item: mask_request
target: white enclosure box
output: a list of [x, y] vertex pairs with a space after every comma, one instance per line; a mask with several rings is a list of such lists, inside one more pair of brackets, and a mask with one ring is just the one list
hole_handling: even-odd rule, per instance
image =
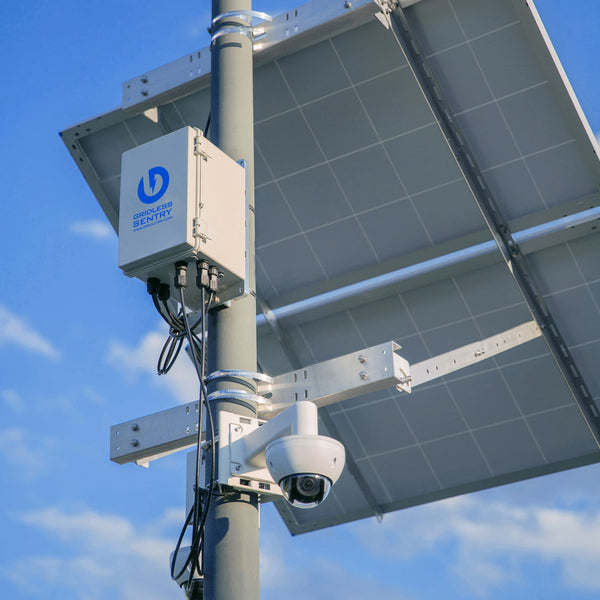
[[189, 264], [188, 275], [189, 285], [186, 291], [186, 304], [192, 309], [200, 306], [200, 293], [195, 284], [196, 273], [195, 260], [204, 259], [212, 266], [216, 266], [223, 275], [219, 282], [219, 296], [222, 301], [245, 293], [247, 244], [246, 223], [247, 202], [245, 169], [206, 139], [198, 129], [186, 127], [125, 152], [122, 156], [121, 184], [119, 214], [119, 266], [126, 275], [145, 281], [152, 276], [171, 286], [171, 295], [177, 297], [173, 284], [176, 262], [186, 260]]

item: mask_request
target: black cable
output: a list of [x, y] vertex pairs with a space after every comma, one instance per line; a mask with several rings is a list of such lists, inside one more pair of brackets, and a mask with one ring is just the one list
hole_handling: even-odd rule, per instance
[[162, 300], [161, 303], [165, 310], [165, 311], [169, 318], [169, 322], [171, 323], [173, 327], [183, 334], [184, 334], [183, 323], [180, 317], [175, 315], [172, 310], [167, 300]]
[[[205, 325], [203, 325], [201, 339], [200, 360], [197, 360], [197, 354], [193, 354], [196, 369], [199, 375], [201, 394], [207, 409], [207, 439], [211, 439], [209, 447], [211, 455], [209, 484], [203, 501], [200, 492], [199, 480], [200, 474], [201, 426], [199, 426], [198, 437], [198, 450], [196, 458], [195, 488], [196, 492], [194, 502], [194, 524], [192, 542], [190, 552], [191, 566], [187, 585], [188, 589], [192, 586], [194, 570], [198, 570], [198, 575], [202, 575], [202, 568], [200, 562], [200, 558], [203, 540], [204, 528], [211, 502], [214, 488], [215, 462], [215, 431], [212, 413], [208, 401], [208, 394], [205, 382], [205, 370], [206, 342], [207, 334]], [[213, 298], [213, 294], [210, 295], [208, 307], [206, 303], [205, 287], [201, 287], [201, 303], [203, 315], [202, 323], [206, 324], [206, 316]], [[183, 301], [183, 290], [179, 289]], [[184, 322], [188, 319], [186, 315]], [[201, 422], [199, 414], [199, 422]]]
[[[200, 316], [190, 325], [185, 303], [185, 290], [188, 284], [187, 277], [187, 262], [181, 261], [176, 264], [176, 273], [174, 284], [179, 292], [180, 310], [176, 315], [169, 305], [170, 287], [155, 278], [148, 279], [148, 291], [151, 295], [156, 309], [169, 326], [169, 336], [160, 354], [157, 367], [159, 374], [164, 374], [172, 367], [180, 352], [183, 342], [187, 339], [191, 358], [200, 383], [197, 438], [196, 443], [197, 448], [193, 505], [186, 518], [178, 539], [171, 562], [171, 578], [178, 579], [190, 568], [189, 576], [185, 585], [188, 591], [192, 590], [195, 573], [202, 579], [203, 568], [201, 563], [205, 525], [212, 500], [215, 484], [216, 457], [215, 450], [215, 430], [213, 417], [208, 400], [208, 392], [205, 381], [207, 349], [207, 333], [206, 320], [217, 290], [218, 270], [214, 267], [210, 267], [206, 261], [201, 261], [197, 264], [199, 276], [195, 279], [201, 294]], [[200, 471], [202, 460], [202, 428], [204, 407], [206, 407], [206, 441], [205, 450], [210, 453], [210, 467], [208, 484], [204, 489], [200, 485]], [[176, 575], [176, 563], [186, 531], [192, 525], [192, 536], [189, 554]], [[195, 331], [201, 325], [201, 335]], [[210, 293], [207, 303], [206, 298], [207, 289]]]
[[175, 326], [174, 325], [169, 319], [168, 315], [165, 314], [159, 302], [158, 298], [156, 294], [152, 294], [152, 297], [154, 305], [157, 311], [170, 328], [171, 327]]
[[[149, 278], [147, 288], [152, 297], [154, 305], [157, 311], [169, 327], [169, 334], [163, 346], [157, 362], [157, 372], [160, 376], [166, 374], [174, 364], [178, 357], [184, 340], [187, 336], [182, 318], [183, 309], [180, 309], [179, 314], [174, 313], [169, 303], [170, 295], [170, 287], [166, 284], [161, 283], [157, 278]], [[200, 342], [194, 332], [202, 322], [205, 317], [204, 311], [200, 311], [200, 315], [190, 327], [193, 335], [194, 344], [192, 348], [199, 352]]]
[[[208, 392], [205, 384], [206, 348], [206, 341], [207, 335], [206, 328], [203, 326], [201, 342], [201, 359], [200, 369], [202, 377], [201, 380], [201, 389], [205, 399], [207, 411], [207, 440], [210, 434], [210, 450], [211, 454], [210, 475], [208, 489], [200, 514], [202, 515], [197, 527], [198, 534], [196, 547], [191, 548], [194, 554], [194, 559], [200, 575], [202, 570], [199, 560], [203, 539], [203, 533], [214, 490], [215, 462], [215, 431], [212, 412], [208, 402]], [[208, 305], [206, 303], [205, 288], [201, 287], [201, 292], [202, 306], [206, 308], [204, 316], [206, 316], [212, 302], [214, 294], [210, 294]], [[196, 479], [199, 480], [200, 468], [200, 463], [197, 455], [196, 470]], [[188, 582], [188, 588], [192, 585], [193, 575], [193, 570], [192, 568]], [[197, 493], [195, 500], [196, 505], [199, 510], [200, 500], [199, 496]]]
[[166, 374], [174, 364], [178, 357], [185, 338], [181, 333], [171, 328], [169, 335], [162, 348], [157, 364], [157, 372], [160, 376]]
[[[201, 574], [198, 563], [201, 546], [202, 531], [199, 527], [200, 499], [202, 495], [199, 484], [199, 468], [201, 452], [203, 403], [205, 403], [204, 386], [200, 385], [197, 438], [196, 472], [194, 490], [194, 503], [188, 514], [178, 539], [171, 563], [171, 578], [176, 579], [182, 576], [188, 566], [190, 566], [190, 574], [186, 586], [189, 590], [192, 584], [195, 569]], [[200, 381], [203, 385], [203, 373], [202, 366], [198, 358], [198, 339], [193, 334], [189, 324], [185, 307], [185, 301], [184, 290], [187, 285], [187, 277], [182, 276], [178, 269], [175, 284], [179, 291], [181, 308], [181, 319], [185, 336], [188, 340], [191, 358]], [[192, 540], [189, 554], [179, 572], [175, 575], [175, 566], [185, 532], [190, 524], [192, 524]], [[205, 312], [204, 299], [202, 297], [201, 316], [201, 322], [205, 321], [204, 316]]]
[[[179, 290], [181, 309], [181, 320], [190, 349], [190, 353], [200, 384], [200, 392], [198, 425], [194, 504], [186, 520], [176, 547], [171, 566], [171, 575], [174, 576], [176, 560], [185, 531], [192, 520], [192, 538], [190, 552], [180, 572], [175, 578], [180, 577], [190, 565], [190, 572], [186, 586], [188, 590], [192, 588], [195, 571], [201, 578], [202, 574], [201, 556], [204, 528], [212, 499], [215, 475], [215, 431], [212, 413], [208, 401], [208, 394], [205, 382], [206, 344], [207, 333], [206, 328], [206, 316], [215, 295], [211, 292], [207, 306], [206, 301], [206, 288], [201, 286], [201, 317], [194, 325], [202, 324], [202, 334], [199, 340], [190, 326], [185, 306], [185, 289], [187, 285], [187, 265], [178, 264], [178, 269], [174, 284]], [[200, 488], [200, 473], [202, 442], [202, 424], [203, 404], [207, 410], [206, 428], [207, 432], [207, 440], [211, 440], [207, 447], [211, 452], [209, 485], [205, 491]]]
[[194, 507], [192, 507], [188, 513], [183, 527], [181, 531], [174, 551], [172, 556], [171, 563], [171, 578], [175, 580], [181, 577], [189, 564], [191, 553], [187, 558], [181, 570], [178, 574], [175, 574], [175, 565], [186, 530], [190, 523], [193, 515]]

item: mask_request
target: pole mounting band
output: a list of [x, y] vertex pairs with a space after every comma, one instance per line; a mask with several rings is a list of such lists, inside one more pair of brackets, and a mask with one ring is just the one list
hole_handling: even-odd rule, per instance
[[235, 377], [243, 377], [252, 379], [256, 381], [261, 381], [270, 384], [274, 381], [272, 377], [267, 374], [234, 369], [225, 369], [223, 370], [217, 370], [205, 377], [205, 382], [206, 382]]
[[207, 399], [210, 402], [218, 400], [238, 400], [246, 402], [250, 401], [265, 406], [270, 406], [270, 404], [266, 398], [243, 390], [233, 389], [221, 389], [213, 392], [209, 394]]
[[239, 10], [237, 11], [230, 11], [217, 15], [212, 21], [213, 26], [220, 21], [230, 18], [236, 18], [244, 20], [250, 25], [252, 21], [252, 16], [264, 20], [269, 21], [273, 20], [272, 16], [264, 12], [257, 11], [251, 10]]
[[[265, 34], [264, 29], [259, 30], [252, 27], [252, 18], [255, 17], [268, 21], [272, 21], [272, 17], [266, 13], [258, 11], [248, 10], [241, 10], [237, 11], [230, 11], [217, 15], [212, 21], [211, 34], [211, 46], [220, 37], [226, 35], [235, 33], [243, 35], [252, 40]], [[227, 19], [238, 19], [246, 21], [247, 25], [242, 24], [234, 25], [223, 25], [215, 30], [215, 25]]]

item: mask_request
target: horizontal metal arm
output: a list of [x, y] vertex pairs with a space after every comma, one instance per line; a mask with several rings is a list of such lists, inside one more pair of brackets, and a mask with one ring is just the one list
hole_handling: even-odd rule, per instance
[[541, 336], [542, 332], [535, 321], [531, 321], [478, 342], [473, 343], [415, 364], [411, 365], [410, 370], [412, 388], [477, 363], [492, 357]]
[[120, 464], [131, 462], [147, 467], [150, 461], [183, 449], [191, 447], [197, 443], [197, 431], [199, 402], [194, 402], [169, 409], [112, 426], [110, 430], [110, 459]]
[[[259, 417], [268, 420], [297, 402], [308, 400], [320, 407], [390, 387], [410, 393], [412, 388], [492, 357], [541, 336], [541, 331], [534, 320], [493, 336], [410, 366], [406, 360], [397, 354], [401, 346], [391, 341], [326, 361], [273, 378], [273, 383], [260, 382], [258, 393], [269, 402], [258, 407]], [[111, 427], [110, 459], [121, 464], [132, 462], [145, 466], [157, 458], [195, 445], [197, 440], [198, 402], [180, 406]], [[241, 390], [222, 390], [215, 392], [231, 396], [235, 392], [255, 401], [258, 397]]]
[[262, 406], [258, 408], [260, 418], [266, 419], [270, 418], [298, 401], [308, 400], [320, 407], [390, 387], [396, 386], [401, 390], [410, 392], [410, 382], [409, 363], [396, 352], [402, 347], [391, 341], [283, 374], [274, 378], [273, 384], [259, 384], [258, 393], [269, 401], [270, 406]]

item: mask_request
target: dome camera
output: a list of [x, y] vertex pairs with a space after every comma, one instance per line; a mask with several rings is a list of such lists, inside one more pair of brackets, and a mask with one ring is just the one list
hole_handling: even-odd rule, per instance
[[266, 465], [275, 482], [279, 485], [285, 498], [295, 508], [311, 508], [317, 506], [327, 497], [332, 486], [340, 476], [345, 463], [345, 453], [344, 446], [336, 440], [321, 435], [301, 434], [280, 437], [269, 444], [265, 451]]
[[328, 496], [332, 483], [328, 478], [315, 474], [294, 474], [283, 478], [279, 483], [280, 487], [285, 498], [292, 506], [299, 508], [312, 508], [318, 505]]

